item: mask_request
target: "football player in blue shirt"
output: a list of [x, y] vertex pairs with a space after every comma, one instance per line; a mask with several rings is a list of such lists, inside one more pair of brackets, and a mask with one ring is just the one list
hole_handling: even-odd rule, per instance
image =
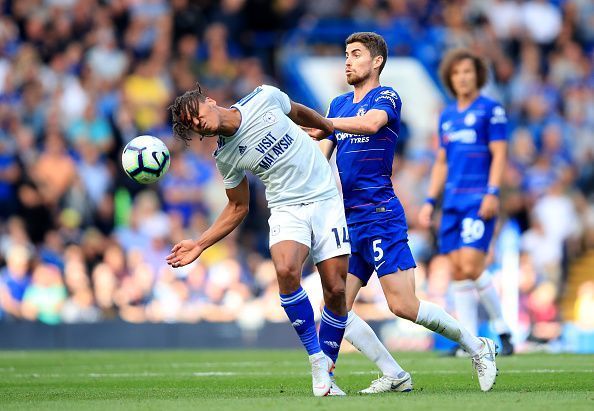
[[443, 215], [439, 231], [439, 242], [440, 252], [448, 255], [453, 265], [453, 277], [455, 281], [455, 307], [459, 320], [472, 331], [477, 329], [477, 292], [502, 342], [501, 353], [506, 355], [513, 354], [513, 346], [510, 341], [510, 330], [503, 319], [499, 298], [489, 275], [485, 270], [488, 249], [493, 234], [499, 206], [499, 190], [506, 161], [507, 142], [506, 131], [507, 120], [505, 112], [500, 104], [480, 94], [480, 90], [487, 81], [487, 68], [483, 61], [467, 49], [451, 50], [444, 58], [440, 68], [440, 77], [447, 90], [455, 97], [456, 101], [446, 107], [441, 115], [439, 126], [440, 147], [432, 170], [427, 199], [419, 214], [419, 221], [422, 226], [429, 227], [437, 198], [443, 190]]
[[[379, 366], [384, 374], [361, 393], [375, 393], [391, 391], [409, 391], [413, 388], [411, 378], [390, 355], [367, 324], [360, 319], [351, 309], [360, 288], [366, 285], [373, 272], [377, 273], [390, 309], [396, 315], [414, 322], [457, 342], [471, 353], [474, 366], [478, 373], [481, 389], [486, 391], [492, 388], [496, 378], [495, 345], [492, 340], [472, 335], [440, 307], [427, 301], [420, 301], [415, 295], [414, 260], [408, 245], [406, 221], [403, 208], [395, 194], [391, 181], [395, 142], [399, 135], [401, 100], [392, 88], [379, 85], [379, 76], [386, 63], [387, 47], [384, 38], [374, 33], [353, 33], [346, 41], [346, 55], [345, 70], [347, 82], [354, 87], [353, 91], [337, 97], [331, 102], [328, 114], [334, 125], [335, 132], [329, 136], [321, 131], [309, 130], [310, 136], [321, 141], [321, 147], [328, 159], [337, 146], [337, 165], [342, 185], [346, 217], [351, 245], [346, 295], [348, 314], [345, 338]], [[346, 233], [336, 233], [336, 242], [347, 240]]]

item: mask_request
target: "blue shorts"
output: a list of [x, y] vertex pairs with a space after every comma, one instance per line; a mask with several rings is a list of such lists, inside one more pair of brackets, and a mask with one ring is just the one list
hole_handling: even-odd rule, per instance
[[351, 244], [351, 253], [348, 272], [356, 276], [366, 285], [374, 270], [379, 277], [399, 271], [417, 267], [408, 244], [407, 225], [403, 214], [402, 218], [393, 218], [349, 225], [349, 233]]
[[496, 219], [484, 220], [478, 216], [479, 206], [469, 208], [465, 210], [444, 210], [439, 233], [439, 245], [440, 253], [446, 254], [464, 247], [469, 247], [481, 250], [486, 253], [488, 250], [494, 231]]

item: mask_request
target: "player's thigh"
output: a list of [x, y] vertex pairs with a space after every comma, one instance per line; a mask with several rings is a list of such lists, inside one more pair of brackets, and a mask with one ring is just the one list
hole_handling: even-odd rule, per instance
[[308, 249], [311, 248], [311, 224], [309, 215], [305, 206], [297, 205], [285, 206], [272, 208], [270, 217], [268, 221], [269, 225], [269, 246], [272, 252], [273, 245], [285, 241], [293, 241], [305, 245]]
[[415, 287], [414, 268], [405, 270], [401, 270], [380, 277], [380, 283], [391, 311], [397, 315], [415, 322], [418, 311], [419, 302], [415, 292]]
[[351, 246], [349, 234], [345, 217], [343, 203], [339, 196], [334, 196], [332, 198], [312, 203], [307, 208], [310, 216], [311, 226], [311, 253], [313, 261], [316, 265], [321, 262], [339, 256], [351, 254]]
[[270, 249], [271, 256], [277, 274], [277, 278], [279, 285], [279, 290], [281, 294], [289, 294], [297, 290], [300, 285], [302, 266], [309, 253], [309, 248], [303, 244], [296, 241], [288, 240], [284, 240], [274, 244]]

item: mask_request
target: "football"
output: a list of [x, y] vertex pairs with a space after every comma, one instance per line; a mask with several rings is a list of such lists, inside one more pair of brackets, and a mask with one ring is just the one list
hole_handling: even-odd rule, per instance
[[165, 175], [170, 165], [170, 154], [168, 149], [164, 143], [159, 139], [153, 136], [147, 135], [143, 135], [135, 138], [128, 143], [125, 147], [122, 154], [122, 165], [124, 170], [129, 177], [135, 181], [142, 184], [149, 184], [154, 183]]

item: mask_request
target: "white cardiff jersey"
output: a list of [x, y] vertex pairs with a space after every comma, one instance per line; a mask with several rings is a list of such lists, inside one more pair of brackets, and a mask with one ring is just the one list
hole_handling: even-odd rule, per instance
[[290, 99], [285, 93], [272, 86], [262, 85], [232, 106], [241, 112], [241, 125], [233, 136], [219, 138], [218, 147], [214, 154], [217, 166], [224, 179], [224, 184], [227, 189], [236, 187], [243, 179], [246, 171], [250, 171], [262, 180], [266, 188], [266, 196], [269, 208], [324, 200], [339, 194], [328, 162], [314, 141], [299, 127], [286, 116], [290, 110]]

